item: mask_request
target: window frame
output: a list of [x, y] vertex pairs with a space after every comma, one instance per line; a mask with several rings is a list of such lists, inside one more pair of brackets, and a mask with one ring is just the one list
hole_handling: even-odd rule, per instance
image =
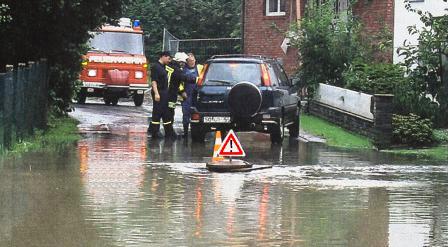
[[286, 4], [285, 7], [285, 11], [281, 11], [281, 2], [287, 0], [278, 0], [277, 7], [277, 11], [275, 12], [271, 12], [269, 7], [270, 5], [270, 1], [273, 1], [271, 0], [265, 0], [266, 4], [265, 9], [266, 10], [265, 13], [266, 16], [274, 17], [277, 16], [285, 16], [286, 14]]
[[266, 64], [268, 68], [268, 72], [270, 76], [271, 82], [271, 86], [277, 87], [281, 85], [280, 79], [277, 75], [275, 68], [275, 64], [272, 62], [267, 62]]
[[274, 71], [275, 71], [277, 75], [276, 75], [279, 82], [279, 85], [285, 87], [292, 87], [291, 82], [283, 67], [280, 63], [276, 62], [273, 63]]
[[[252, 83], [257, 86], [259, 86], [263, 85], [261, 68], [259, 65], [259, 63], [242, 61], [216, 61], [210, 63], [205, 75], [204, 76], [203, 86], [219, 86], [219, 84], [217, 85], [213, 84], [209, 84], [210, 82], [208, 81], [219, 80], [228, 80], [225, 78], [216, 78], [210, 79], [210, 73], [216, 72], [213, 70], [218, 70], [222, 71], [222, 69], [216, 68], [212, 68], [215, 66], [219, 66], [219, 64], [223, 64], [232, 67], [228, 64], [248, 65], [252, 65], [257, 71], [258, 75], [254, 76], [258, 79], [254, 80], [235, 80], [236, 83], [235, 83], [230, 86], [232, 86], [239, 82], [246, 81], [248, 81]], [[217, 76], [215, 75], [211, 74], [213, 75], [211, 76]], [[231, 78], [234, 79], [236, 78]]]

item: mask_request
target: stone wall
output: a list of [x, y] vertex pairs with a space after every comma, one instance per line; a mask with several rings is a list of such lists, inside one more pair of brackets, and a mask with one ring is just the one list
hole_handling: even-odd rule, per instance
[[[318, 90], [316, 94], [315, 99], [309, 102], [309, 110], [311, 114], [319, 117], [336, 124], [348, 130], [371, 138], [376, 146], [380, 149], [390, 146], [392, 135], [392, 105], [393, 95], [380, 94], [371, 96], [372, 100], [370, 105], [368, 106], [371, 110], [373, 118], [366, 117], [356, 113], [356, 111], [350, 111], [342, 108], [340, 105], [336, 104], [328, 103], [333, 101], [323, 99]], [[339, 98], [338, 94], [347, 90], [341, 90], [341, 88], [334, 87], [334, 92], [330, 94], [332, 97]], [[363, 108], [367, 106], [359, 106]]]
[[373, 139], [374, 137], [372, 130], [374, 125], [374, 121], [351, 113], [346, 111], [341, 110], [337, 108], [314, 101], [310, 101], [310, 107], [309, 109], [311, 114], [319, 117], [336, 124], [346, 129], [363, 135]]

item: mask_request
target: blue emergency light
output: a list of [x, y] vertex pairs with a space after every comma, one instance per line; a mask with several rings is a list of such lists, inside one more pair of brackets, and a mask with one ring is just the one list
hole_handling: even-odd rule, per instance
[[140, 27], [140, 21], [138, 20], [134, 20], [133, 25], [134, 28], [139, 27]]

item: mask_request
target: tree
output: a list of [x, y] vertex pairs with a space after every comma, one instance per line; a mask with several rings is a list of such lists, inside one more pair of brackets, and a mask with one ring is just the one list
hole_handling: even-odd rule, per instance
[[8, 5], [4, 4], [0, 4], [0, 25], [2, 24], [9, 23], [12, 19], [10, 15], [9, 14], [9, 10], [10, 10]]
[[421, 28], [414, 26], [408, 27], [409, 34], [418, 36], [418, 45], [413, 45], [406, 41], [403, 47], [397, 50], [398, 54], [404, 57], [403, 65], [406, 69], [413, 86], [413, 90], [417, 101], [431, 101], [427, 98], [427, 94], [430, 94], [434, 100], [431, 102], [431, 106], [426, 109], [410, 109], [409, 111], [418, 111], [425, 115], [432, 118], [436, 125], [448, 126], [448, 120], [445, 115], [448, 111], [448, 78], [444, 78], [444, 74], [447, 70], [443, 60], [448, 57], [448, 14], [437, 17], [428, 12], [423, 12], [413, 8], [408, 1], [406, 5], [407, 10], [419, 14], [421, 22], [425, 25]]
[[[86, 43], [90, 37], [89, 31], [96, 29], [106, 22], [113, 21], [121, 15], [124, 6], [129, 0], [106, 0], [98, 1], [76, 0], [6, 0], [7, 10], [13, 21], [0, 23], [0, 39], [2, 46], [0, 52], [0, 70], [4, 69], [5, 65], [47, 58], [50, 68], [50, 85], [52, 102], [61, 113], [68, 107], [73, 95], [75, 85], [81, 66], [81, 57], [86, 51]], [[4, 10], [2, 6], [0, 14], [2, 17]]]
[[311, 90], [320, 83], [326, 83], [338, 86], [344, 86], [343, 73], [354, 59], [359, 59], [365, 56], [365, 50], [360, 41], [360, 25], [354, 18], [349, 9], [343, 18], [335, 11], [334, 7], [335, 1], [327, 1], [321, 4], [311, 1], [306, 7], [304, 16], [299, 23], [293, 25], [288, 33], [291, 38], [292, 46], [298, 48], [299, 56], [300, 68], [298, 76], [303, 85], [307, 87]]
[[240, 37], [241, 33], [240, 29], [241, 25], [241, 0], [140, 0], [135, 0], [125, 9], [126, 16], [135, 19], [141, 20], [143, 28], [150, 37], [147, 41], [147, 55], [154, 59], [158, 52], [162, 50], [163, 30], [165, 28], [177, 36], [183, 39], [196, 38]]

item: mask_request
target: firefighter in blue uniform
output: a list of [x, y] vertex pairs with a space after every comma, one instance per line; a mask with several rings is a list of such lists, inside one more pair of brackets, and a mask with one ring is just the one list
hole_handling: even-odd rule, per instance
[[171, 56], [169, 52], [165, 51], [159, 54], [159, 60], [151, 66], [151, 84], [152, 88], [151, 93], [153, 100], [153, 108], [151, 121], [150, 125], [148, 129], [149, 134], [154, 138], [158, 138], [161, 122], [162, 119], [166, 136], [172, 136], [174, 132], [173, 125], [168, 107], [168, 98], [169, 80], [168, 80], [170, 72], [166, 70], [166, 66], [171, 62]]
[[[172, 62], [168, 65], [166, 67], [168, 74], [169, 89], [168, 90], [168, 109], [170, 117], [170, 121], [174, 123], [174, 118], [176, 105], [179, 93], [179, 88], [181, 84], [190, 85], [194, 85], [197, 80], [197, 76], [184, 74], [183, 69], [185, 65], [188, 55], [182, 52], [176, 54]], [[171, 137], [176, 138], [177, 136], [173, 130]]]
[[[183, 91], [182, 95], [183, 99], [182, 104], [183, 121], [184, 137], [186, 138], [188, 137], [188, 133], [191, 115], [191, 109], [193, 97], [193, 93], [197, 90], [197, 86], [194, 82], [194, 84], [182, 84], [180, 91]], [[198, 77], [204, 67], [200, 64], [196, 64], [196, 60], [193, 53], [189, 53], [186, 61], [186, 65], [183, 70], [184, 74], [187, 76]]]

